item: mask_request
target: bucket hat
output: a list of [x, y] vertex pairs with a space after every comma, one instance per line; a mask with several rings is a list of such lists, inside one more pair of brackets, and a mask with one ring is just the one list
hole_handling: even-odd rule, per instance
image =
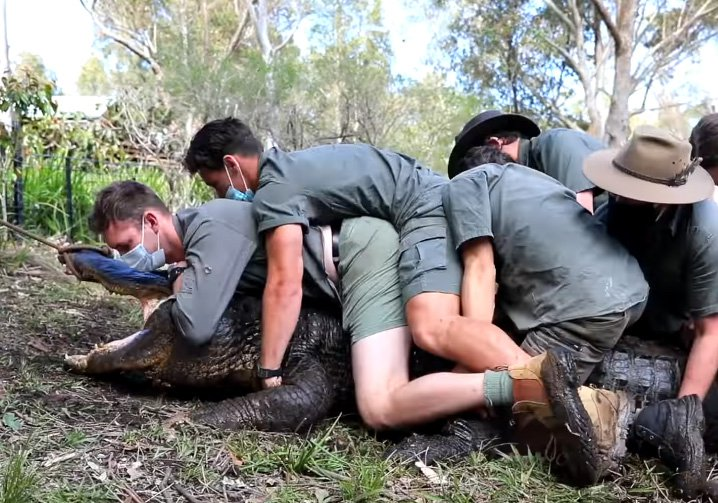
[[457, 165], [469, 149], [475, 146], [483, 145], [485, 140], [493, 133], [504, 131], [516, 131], [528, 139], [539, 135], [541, 131], [537, 124], [525, 116], [518, 114], [505, 113], [495, 110], [488, 110], [480, 113], [467, 122], [461, 131], [455, 138], [455, 144], [450, 154], [448, 165], [449, 178], [456, 176], [459, 172]]
[[638, 126], [628, 142], [623, 147], [596, 151], [585, 158], [583, 166], [584, 175], [597, 186], [613, 194], [640, 201], [664, 204], [689, 204], [704, 200], [712, 196], [714, 189], [714, 183], [707, 171], [700, 166], [701, 158], [691, 158], [691, 146], [689, 142], [681, 140], [667, 131], [651, 126]]

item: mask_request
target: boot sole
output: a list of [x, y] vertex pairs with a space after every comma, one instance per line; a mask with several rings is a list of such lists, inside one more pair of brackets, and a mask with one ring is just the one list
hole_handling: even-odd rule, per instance
[[575, 370], [575, 364], [567, 354], [548, 351], [542, 367], [542, 378], [552, 410], [557, 419], [565, 425], [565, 430], [560, 433], [558, 441], [566, 461], [566, 468], [574, 484], [581, 486], [593, 485], [603, 476], [605, 471], [601, 457], [598, 451], [598, 445], [591, 420], [578, 395], [578, 380]]
[[676, 467], [679, 471], [676, 477], [676, 486], [682, 493], [690, 498], [695, 498], [703, 492], [707, 476], [704, 465], [705, 457], [705, 450], [702, 435], [704, 428], [704, 416], [702, 404], [694, 394], [682, 398], [686, 405], [687, 415], [689, 422], [686, 426], [686, 431], [681, 432], [685, 441], [680, 466]]

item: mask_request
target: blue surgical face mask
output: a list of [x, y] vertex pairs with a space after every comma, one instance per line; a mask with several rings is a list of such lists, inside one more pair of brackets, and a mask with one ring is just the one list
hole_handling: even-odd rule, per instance
[[141, 243], [131, 250], [120, 257], [121, 260], [130, 267], [143, 272], [150, 272], [158, 269], [166, 264], [165, 252], [160, 248], [159, 233], [157, 235], [157, 251], [150, 253], [144, 246], [144, 217], [142, 220], [142, 238]]
[[246, 181], [243, 176], [241, 170], [238, 170], [246, 189], [246, 192], [242, 192], [234, 187], [226, 165], [224, 167], [227, 174], [230, 185], [225, 195], [225, 198], [242, 201], [252, 202], [254, 196], [254, 192], [247, 187]]

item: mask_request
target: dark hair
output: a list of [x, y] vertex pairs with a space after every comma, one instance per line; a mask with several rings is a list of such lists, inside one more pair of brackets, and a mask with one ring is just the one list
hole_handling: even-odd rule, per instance
[[692, 146], [692, 157], [703, 157], [702, 167], [718, 167], [718, 113], [714, 113], [703, 116], [696, 125], [691, 132], [689, 140]]
[[220, 170], [224, 167], [222, 159], [226, 155], [238, 154], [247, 155], [260, 155], [263, 149], [261, 143], [254, 135], [249, 127], [238, 119], [231, 117], [214, 120], [207, 123], [198, 130], [192, 139], [184, 158], [183, 164], [189, 173], [194, 174], [202, 168], [213, 170]]
[[144, 212], [151, 207], [165, 213], [169, 213], [169, 210], [155, 192], [149, 187], [139, 182], [127, 180], [114, 182], [101, 190], [96, 197], [92, 212], [88, 219], [89, 228], [94, 232], [100, 234], [104, 233], [112, 221], [134, 220], [140, 223]]
[[457, 168], [459, 173], [481, 165], [490, 163], [503, 164], [514, 162], [514, 160], [508, 155], [494, 146], [484, 146], [472, 147], [457, 164]]

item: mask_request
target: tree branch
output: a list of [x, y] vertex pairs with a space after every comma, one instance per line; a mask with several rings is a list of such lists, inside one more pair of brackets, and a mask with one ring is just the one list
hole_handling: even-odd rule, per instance
[[82, 5], [90, 15], [93, 22], [98, 28], [101, 35], [110, 39], [123, 46], [142, 60], [149, 64], [153, 73], [161, 78], [163, 70], [154, 56], [154, 49], [150, 44], [141, 42], [133, 38], [134, 33], [132, 30], [120, 26], [114, 27], [109, 26], [105, 21], [100, 19], [100, 15], [96, 9], [97, 0], [93, 0], [91, 5], [87, 4], [86, 0], [80, 0]]
[[[250, 20], [250, 15], [247, 8], [245, 8], [244, 13], [239, 22], [230, 42], [227, 47], [223, 60], [226, 60], [232, 53], [238, 49], [240, 43], [243, 38], [245, 31], [249, 24]], [[238, 17], [240, 16], [241, 8], [241, 0], [235, 0], [235, 11]]]
[[616, 51], [620, 51], [622, 47], [623, 41], [620, 33], [616, 25], [611, 18], [610, 14], [605, 6], [601, 0], [591, 0], [603, 22], [606, 26], [614, 41], [616, 45]]
[[540, 35], [540, 38], [546, 43], [553, 49], [560, 54], [565, 61], [568, 66], [572, 69], [583, 83], [586, 77], [585, 73], [582, 68], [580, 68], [579, 64], [567, 50], [552, 41], [544, 36]]
[[544, 0], [545, 4], [553, 11], [566, 26], [575, 31], [576, 28], [567, 15], [551, 0]]

